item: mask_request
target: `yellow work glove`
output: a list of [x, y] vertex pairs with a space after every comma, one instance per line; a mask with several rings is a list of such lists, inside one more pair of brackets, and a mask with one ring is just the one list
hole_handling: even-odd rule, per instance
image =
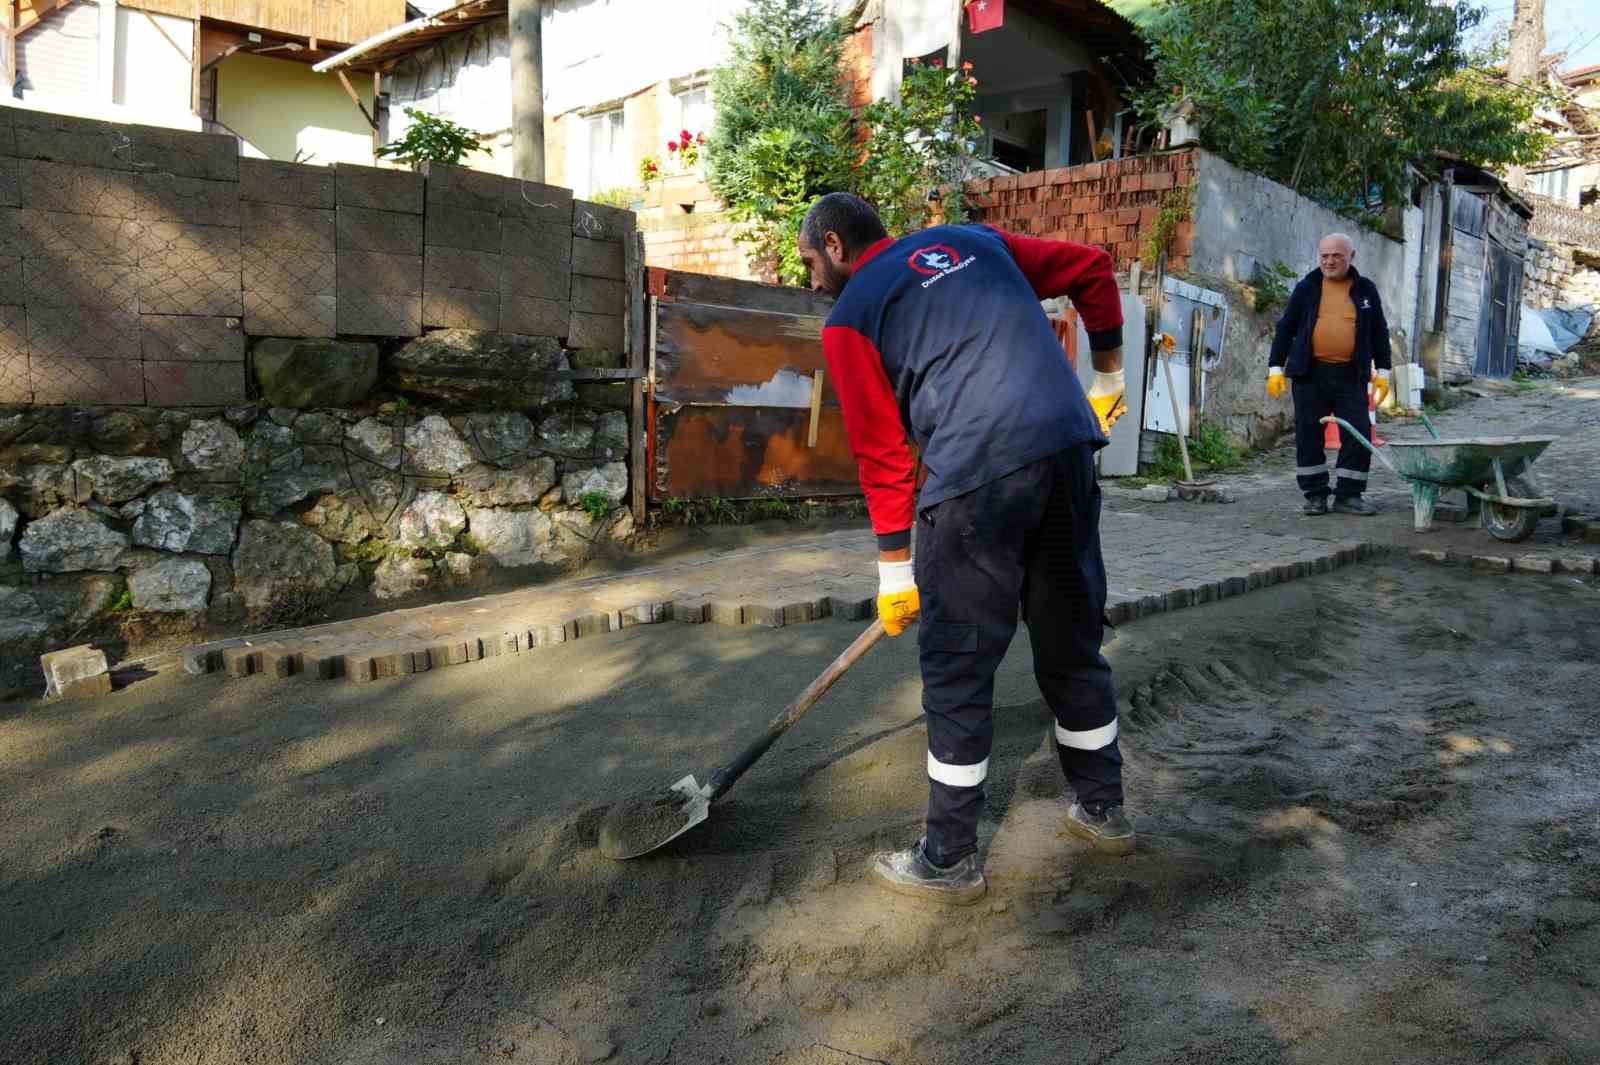
[[1288, 381], [1281, 367], [1271, 367], [1269, 371], [1269, 375], [1267, 383], [1267, 391], [1272, 398], [1279, 399], [1283, 397], [1288, 390]]
[[908, 561], [879, 562], [880, 584], [877, 602], [879, 615], [887, 634], [893, 637], [900, 635], [917, 620], [920, 610], [920, 600], [914, 577], [913, 562]]
[[1391, 392], [1390, 371], [1386, 370], [1378, 370], [1373, 386], [1376, 392], [1376, 403], [1380, 407], [1384, 404]]
[[1127, 410], [1125, 399], [1125, 372], [1120, 369], [1109, 373], [1096, 372], [1088, 392], [1090, 404], [1098, 418], [1103, 432], [1109, 437], [1113, 425]]

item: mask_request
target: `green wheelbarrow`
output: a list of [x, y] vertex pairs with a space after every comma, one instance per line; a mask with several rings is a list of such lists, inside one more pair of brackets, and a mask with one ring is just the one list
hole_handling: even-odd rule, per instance
[[1542, 496], [1528, 469], [1556, 437], [1490, 437], [1442, 440], [1425, 415], [1422, 419], [1433, 439], [1429, 441], [1405, 442], [1390, 441], [1384, 448], [1375, 448], [1365, 436], [1339, 417], [1326, 417], [1320, 420], [1338, 424], [1346, 434], [1352, 435], [1392, 472], [1410, 485], [1414, 508], [1414, 531], [1429, 532], [1440, 491], [1446, 489], [1462, 489], [1480, 509], [1482, 527], [1496, 539], [1507, 542], [1519, 542], [1531, 536], [1544, 512], [1555, 505], [1553, 499]]

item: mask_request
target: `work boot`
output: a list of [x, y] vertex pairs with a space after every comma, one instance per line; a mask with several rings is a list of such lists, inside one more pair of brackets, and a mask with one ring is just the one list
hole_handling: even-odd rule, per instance
[[1131, 854], [1135, 848], [1135, 832], [1120, 803], [1083, 803], [1074, 801], [1068, 809], [1066, 826], [1069, 833], [1090, 843], [1094, 849], [1111, 854]]
[[1360, 496], [1352, 496], [1336, 498], [1332, 507], [1332, 512], [1360, 516], [1372, 516], [1378, 513], [1377, 508]]
[[1329, 513], [1329, 504], [1326, 496], [1308, 497], [1304, 505], [1302, 513], [1307, 516], [1321, 516]]
[[947, 867], [936, 866], [926, 857], [925, 838], [919, 840], [913, 847], [899, 851], [877, 853], [872, 860], [871, 875], [882, 885], [898, 893], [945, 904], [966, 905], [977, 902], [986, 893], [986, 883], [974, 853]]

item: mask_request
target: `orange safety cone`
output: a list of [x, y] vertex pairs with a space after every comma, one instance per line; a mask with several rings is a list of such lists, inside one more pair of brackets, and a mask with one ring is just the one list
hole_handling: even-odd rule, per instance
[[1326, 451], [1338, 451], [1342, 448], [1341, 431], [1335, 422], [1328, 422], [1325, 427], [1325, 435], [1324, 446]]

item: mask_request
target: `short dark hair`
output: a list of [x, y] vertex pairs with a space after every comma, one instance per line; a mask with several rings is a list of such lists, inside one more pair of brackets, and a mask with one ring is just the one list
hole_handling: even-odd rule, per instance
[[820, 251], [824, 246], [825, 237], [828, 232], [836, 233], [843, 243], [846, 253], [853, 258], [873, 244], [888, 235], [874, 206], [859, 196], [845, 192], [834, 192], [822, 196], [810, 208], [802, 225], [801, 232], [808, 244]]

